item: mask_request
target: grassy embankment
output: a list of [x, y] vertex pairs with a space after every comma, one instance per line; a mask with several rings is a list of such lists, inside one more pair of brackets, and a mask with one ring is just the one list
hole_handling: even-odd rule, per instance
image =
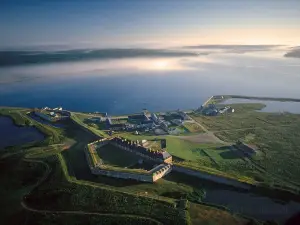
[[267, 113], [255, 111], [260, 109], [265, 106], [261, 104], [235, 104], [231, 105], [235, 109], [235, 113], [222, 116], [211, 117], [207, 117], [199, 115], [191, 115], [194, 119], [203, 125], [221, 139], [228, 142], [235, 142], [239, 139], [247, 143], [256, 145], [259, 149], [259, 153], [250, 159], [257, 169], [261, 168], [261, 174], [259, 178], [261, 181], [271, 185], [274, 180], [281, 180], [282, 184], [295, 187], [296, 186], [300, 187], [299, 166], [300, 159], [299, 155], [300, 137], [300, 115], [286, 113], [282, 114], [274, 113]]
[[165, 138], [167, 141], [167, 151], [172, 154], [174, 163], [182, 166], [222, 176], [239, 180], [242, 182], [250, 183], [254, 183], [256, 181], [247, 174], [253, 174], [251, 164], [248, 162], [243, 160], [239, 155], [232, 151], [229, 147], [222, 144], [204, 144], [194, 143], [190, 141], [180, 139], [176, 137], [168, 136], [163, 136], [165, 137], [158, 136], [136, 135], [128, 133], [115, 134], [133, 140], [139, 139], [138, 140], [159, 138]]
[[[255, 112], [265, 106], [261, 104], [233, 104], [236, 111], [234, 114], [214, 117], [207, 117], [194, 114], [190, 114], [193, 118], [215, 133], [217, 136], [225, 141], [233, 143], [240, 138], [246, 142], [256, 144], [261, 149], [262, 153], [252, 159], [243, 156], [237, 151], [232, 150], [229, 146], [225, 146], [221, 144], [202, 144], [196, 143], [186, 140], [181, 140], [176, 137], [166, 136], [167, 142], [167, 150], [173, 155], [175, 162], [183, 166], [235, 179], [249, 183], [254, 183], [258, 182], [262, 184], [273, 185], [289, 186], [293, 189], [297, 189], [297, 185], [287, 185], [286, 181], [286, 176], [292, 181], [300, 180], [297, 174], [297, 162], [298, 156], [296, 152], [299, 131], [297, 131], [297, 121], [298, 115], [284, 114], [286, 115], [278, 115], [270, 113]], [[161, 138], [160, 136], [146, 135], [135, 135], [125, 132], [119, 134], [130, 139], [148, 139]], [[292, 159], [292, 163], [286, 163], [288, 159]], [[267, 133], [274, 134], [273, 138]], [[288, 151], [279, 151], [282, 148]], [[274, 172], [276, 176], [269, 174]], [[271, 149], [271, 151], [266, 151], [266, 149]], [[292, 121], [296, 123], [293, 126]], [[279, 140], [285, 138], [279, 142]]]
[[185, 122], [184, 125], [184, 126], [189, 132], [194, 134], [195, 133], [202, 133], [204, 132], [200, 126], [198, 124], [189, 122]]
[[78, 114], [73, 112], [72, 113], [71, 117], [73, 121], [77, 123], [79, 125], [89, 130], [100, 137], [105, 137], [109, 136], [102, 130], [102, 126], [101, 128], [100, 130], [96, 125], [96, 127], [91, 125], [88, 125], [83, 122], [83, 120], [89, 118], [88, 113], [85, 117], [82, 113]]
[[[64, 134], [67, 140], [73, 139], [74, 143], [70, 148], [57, 155], [57, 149], [42, 146], [33, 148], [26, 148], [20, 154], [19, 162], [23, 157], [37, 158], [49, 164], [51, 169], [50, 177], [29, 195], [30, 206], [41, 209], [46, 208], [56, 210], [71, 210], [76, 209], [80, 210], [101, 211], [108, 211], [112, 210], [116, 213], [129, 211], [148, 215], [152, 218], [159, 217], [160, 220], [172, 221], [176, 221], [181, 224], [186, 223], [181, 220], [186, 217], [186, 212], [174, 208], [164, 207], [174, 203], [162, 201], [164, 198], [155, 198], [140, 196], [145, 194], [145, 190], [155, 193], [169, 195], [173, 192], [181, 191], [185, 192], [192, 187], [178, 183], [165, 181], [157, 184], [149, 184], [125, 182], [118, 183], [119, 179], [107, 179], [104, 177], [96, 178], [90, 174], [83, 154], [82, 147], [93, 140], [95, 137], [81, 129], [75, 129], [71, 126]], [[31, 221], [33, 214], [26, 212], [19, 207], [19, 202], [22, 195], [33, 186], [24, 186], [23, 183], [12, 189], [8, 188], [17, 183], [13, 180], [19, 180], [18, 176], [8, 176], [4, 177], [1, 173], [1, 181], [5, 182], [7, 188], [11, 193], [6, 193], [6, 198], [12, 204], [18, 207], [11, 208], [11, 213], [0, 218], [8, 219], [9, 224], [18, 224], [22, 223], [26, 220]], [[8, 165], [16, 165], [16, 163], [11, 164], [8, 160], [15, 155], [6, 157], [1, 159], [1, 165], [6, 162], [9, 164], [2, 166], [3, 171], [12, 174], [18, 174], [21, 178], [25, 172], [24, 166], [12, 166], [8, 167]], [[40, 223], [47, 222], [56, 224], [56, 221], [69, 221], [70, 216], [59, 214], [47, 214], [44, 216], [39, 216]], [[41, 176], [42, 169], [38, 169], [39, 174], [34, 174], [38, 171], [33, 170], [28, 173], [35, 179]], [[81, 217], [89, 218], [92, 224], [97, 223], [91, 218], [99, 218], [96, 216], [83, 216]], [[210, 213], [213, 214], [221, 210], [209, 208]], [[86, 176], [90, 176], [94, 182], [86, 181]], [[40, 164], [31, 162], [30, 165], [38, 166], [42, 168]], [[16, 192], [21, 193], [18, 198], [14, 197]], [[121, 218], [116, 218], [113, 222], [117, 223]], [[203, 209], [199, 205], [199, 212]], [[125, 217], [120, 221], [127, 221]], [[135, 193], [135, 195], [130, 194], [126, 192]], [[201, 223], [201, 219], [196, 219]], [[81, 178], [85, 178], [82, 180], [77, 180]]]
[[[255, 179], [251, 178], [253, 174], [252, 169], [252, 165], [248, 162], [244, 160], [238, 155], [230, 150], [229, 147], [221, 144], [201, 144], [186, 140], [183, 140], [176, 137], [168, 136], [164, 136], [167, 140], [167, 151], [172, 154], [175, 160], [175, 163], [180, 163], [180, 165], [194, 169], [227, 177], [239, 180], [243, 182], [251, 183], [255, 183]], [[86, 120], [91, 115], [87, 114], [76, 114], [81, 126], [83, 123], [85, 127], [95, 133], [99, 132], [104, 133], [102, 124], [92, 124]], [[114, 135], [119, 135], [132, 140], [137, 140], [135, 139], [144, 140], [142, 139], [152, 140], [155, 138], [162, 138], [161, 136], [157, 136], [146, 133], [141, 135], [135, 135], [130, 132], [121, 132]], [[194, 123], [184, 123], [184, 129], [188, 131], [185, 135], [191, 135], [203, 132], [200, 126]], [[170, 116], [166, 119], [170, 120], [175, 119]], [[254, 174], [257, 178], [258, 175]]]
[[[138, 196], [119, 191], [114, 190], [108, 187], [106, 188], [91, 182], [81, 181], [69, 176], [69, 170], [65, 163], [65, 157], [54, 151], [52, 157], [49, 151], [44, 155], [44, 147], [40, 146], [32, 149], [28, 147], [18, 154], [11, 156], [7, 156], [1, 159], [1, 166], [3, 162], [7, 162], [11, 165], [8, 160], [10, 157], [21, 156], [17, 159], [21, 162], [22, 158], [27, 157], [38, 157], [49, 164], [52, 168], [51, 177], [47, 180], [26, 198], [30, 206], [40, 209], [45, 208], [49, 210], [79, 210], [112, 212], [116, 214], [121, 213], [129, 213], [135, 217], [134, 219], [129, 214], [127, 218], [123, 215], [115, 221], [140, 221], [139, 215], [142, 214], [147, 217], [158, 217], [165, 224], [172, 223], [176, 224], [175, 219], [179, 223], [186, 224], [185, 218], [189, 216], [184, 210], [174, 208], [174, 203], [167, 201], [159, 200], [149, 197]], [[75, 138], [75, 142], [64, 154], [69, 164], [74, 165], [74, 160], [78, 157], [79, 149], [83, 152], [81, 147], [95, 137], [87, 132], [83, 136], [83, 130], [78, 128], [74, 130], [71, 123], [69, 130], [67, 127], [63, 132], [67, 139]], [[2, 218], [6, 221], [12, 221], [15, 214], [23, 214], [25, 210], [21, 210], [19, 206], [21, 196], [32, 186], [28, 186], [24, 191], [22, 185], [18, 185], [20, 190], [14, 190], [10, 193], [5, 193], [8, 200], [17, 207], [11, 208], [11, 212], [5, 214]], [[14, 185], [15, 181], [8, 177], [1, 176], [6, 184], [5, 187]], [[2, 171], [15, 170], [14, 166], [8, 168], [6, 163]], [[47, 188], [47, 192], [38, 192], [39, 188]], [[19, 199], [13, 196], [17, 191], [20, 192]], [[18, 117], [20, 121], [25, 123], [25, 118], [21, 121], [22, 117]], [[76, 154], [65, 154], [69, 151]], [[145, 209], [150, 206], [152, 210]], [[18, 167], [23, 171], [24, 167]], [[26, 156], [26, 152], [31, 154]], [[23, 177], [23, 172], [19, 174]], [[43, 206], [39, 206], [41, 201]], [[33, 123], [32, 119], [28, 119]], [[151, 215], [144, 215], [150, 213]]]
[[15, 125], [20, 126], [33, 126], [37, 128], [40, 131], [45, 134], [46, 138], [42, 143], [44, 145], [49, 145], [59, 143], [63, 141], [64, 137], [62, 132], [60, 129], [49, 126], [44, 125], [27, 117], [26, 114], [27, 110], [22, 109], [8, 108], [1, 108], [0, 111], [0, 116], [8, 116], [12, 118], [14, 122]]
[[102, 148], [96, 148], [98, 147], [91, 145], [93, 144], [89, 144], [88, 147], [89, 155], [89, 159], [93, 166], [98, 166], [102, 169], [114, 171], [125, 172], [143, 174], [148, 174], [148, 171], [143, 169], [132, 169], [126, 168], [138, 162], [139, 157], [128, 152], [120, 149], [110, 144], [100, 147]]

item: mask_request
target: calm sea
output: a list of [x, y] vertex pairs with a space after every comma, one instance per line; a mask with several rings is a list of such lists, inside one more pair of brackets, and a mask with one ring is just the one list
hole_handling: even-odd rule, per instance
[[[181, 59], [170, 61], [166, 59], [155, 59], [138, 61], [140, 68], [133, 68], [136, 58], [123, 64], [116, 60], [107, 62], [108, 67], [104, 67], [106, 62], [80, 63], [67, 63], [0, 69], [0, 105], [8, 106], [39, 107], [47, 106], [52, 107], [61, 106], [67, 109], [76, 111], [105, 112], [112, 114], [121, 114], [138, 112], [145, 108], [151, 111], [198, 108], [210, 95], [227, 94], [238, 94], [245, 95], [300, 98], [300, 59], [289, 59], [279, 56], [275, 57], [239, 54], [231, 54], [227, 55], [216, 55], [193, 60], [187, 59]], [[144, 65], [148, 69], [143, 69]]]

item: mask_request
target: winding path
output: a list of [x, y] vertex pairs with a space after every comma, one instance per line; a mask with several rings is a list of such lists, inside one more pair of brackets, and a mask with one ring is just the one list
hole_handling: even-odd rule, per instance
[[[121, 217], [125, 217], [123, 218], [129, 217], [143, 219], [154, 222], [159, 225], [163, 225], [164, 224], [155, 219], [143, 216], [133, 214], [117, 213], [103, 213], [99, 212], [79, 211], [70, 211], [66, 210], [62, 211], [54, 210], [44, 210], [33, 208], [27, 205], [24, 200], [26, 199], [26, 194], [24, 197], [23, 195], [23, 199], [20, 204], [26, 210], [37, 213], [46, 214], [62, 214], [83, 215], [91, 215], [102, 216]], [[34, 163], [39, 163], [43, 164], [46, 168], [46, 170], [44, 174], [33, 187], [27, 194], [28, 195], [30, 195], [32, 191], [40, 185], [47, 179], [49, 175], [52, 170], [49, 166], [48, 164], [43, 161], [39, 160], [25, 159], [23, 159], [24, 161]]]

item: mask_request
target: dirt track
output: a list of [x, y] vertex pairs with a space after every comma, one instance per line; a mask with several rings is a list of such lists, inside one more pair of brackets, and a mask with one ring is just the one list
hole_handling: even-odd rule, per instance
[[206, 132], [208, 133], [203, 133], [194, 135], [184, 136], [178, 136], [179, 139], [187, 140], [196, 143], [218, 143], [225, 144], [227, 143], [221, 140], [217, 137], [211, 132]]

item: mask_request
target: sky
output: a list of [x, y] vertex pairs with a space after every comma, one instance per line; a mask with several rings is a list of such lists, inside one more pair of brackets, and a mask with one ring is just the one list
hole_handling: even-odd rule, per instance
[[85, 1], [81, 0], [67, 1], [60, 0], [40, 1], [22, 0], [18, 1], [10, 0], [1, 0], [0, 5], [0, 48], [15, 48], [27, 46], [64, 46], [72, 48], [85, 47], [159, 47], [213, 44], [265, 44], [300, 45], [300, 0], [250, 0], [246, 1], [230, 0], [186, 0], [182, 1], [176, 0], [167, 0], [163, 1], [157, 0], [119, 0]]

